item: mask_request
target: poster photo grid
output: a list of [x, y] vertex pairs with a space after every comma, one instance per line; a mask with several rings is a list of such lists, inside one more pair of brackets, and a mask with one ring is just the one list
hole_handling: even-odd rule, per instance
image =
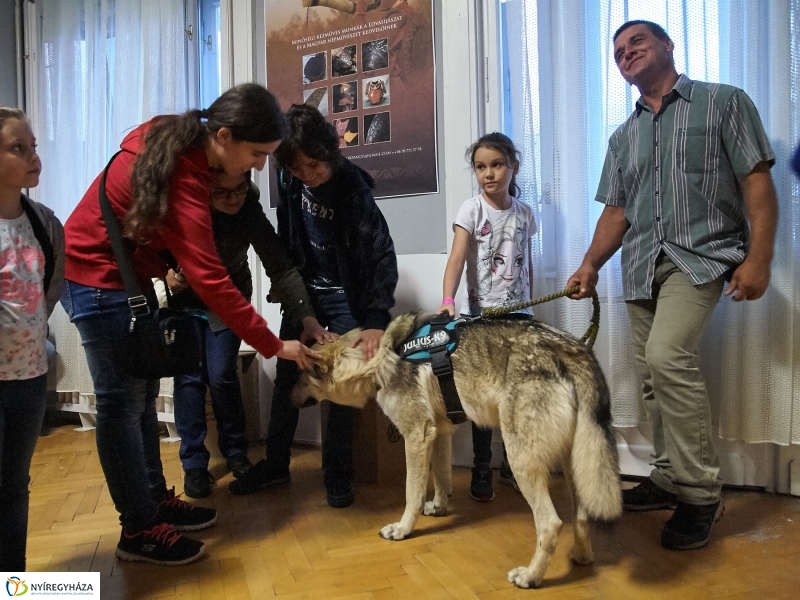
[[[388, 37], [356, 44], [352, 44], [330, 50], [304, 55], [302, 59], [303, 101], [319, 110], [324, 117], [333, 116], [332, 123], [337, 130], [342, 148], [373, 144], [391, 141], [391, 124], [390, 111], [384, 109], [391, 103], [391, 83], [388, 71], [390, 65]], [[385, 110], [379, 112], [370, 111], [379, 107]], [[335, 79], [355, 77], [342, 82]], [[349, 114], [360, 110], [365, 112], [355, 115]], [[320, 87], [320, 81], [331, 84]]]

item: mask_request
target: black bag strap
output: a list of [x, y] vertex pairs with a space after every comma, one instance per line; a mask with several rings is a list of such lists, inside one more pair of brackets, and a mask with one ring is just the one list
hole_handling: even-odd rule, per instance
[[112, 162], [122, 151], [122, 149], [111, 157], [102, 174], [99, 189], [99, 199], [103, 217], [114, 254], [120, 270], [125, 288], [129, 298], [128, 302], [133, 316], [137, 316], [150, 313], [146, 298], [143, 294], [129, 254], [123, 242], [120, 224], [114, 213], [106, 193], [105, 184], [108, 170]]
[[41, 247], [45, 256], [44, 282], [44, 290], [45, 294], [48, 292], [50, 283], [54, 274], [55, 260], [54, 250], [49, 236], [44, 226], [32, 205], [23, 194], [20, 198], [22, 207], [29, 220], [33, 230], [34, 235]]
[[180, 273], [180, 268], [177, 261], [172, 253], [168, 248], [159, 252], [159, 255], [169, 267], [176, 273]]
[[[438, 380], [444, 401], [448, 419], [455, 424], [463, 423], [466, 419], [466, 415], [459, 397], [455, 383], [450, 355], [447, 349], [447, 341], [440, 346], [432, 347], [429, 351], [432, 369]], [[440, 313], [430, 323], [430, 333], [432, 337], [436, 331], [444, 329], [451, 319], [447, 313]]]

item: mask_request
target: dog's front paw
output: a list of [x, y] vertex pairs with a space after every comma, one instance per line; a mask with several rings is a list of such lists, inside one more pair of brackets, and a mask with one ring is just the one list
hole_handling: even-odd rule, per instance
[[532, 576], [529, 568], [525, 567], [518, 567], [508, 572], [508, 580], [516, 586], [525, 589], [537, 587], [541, 584], [542, 578], [541, 576], [538, 580]]
[[396, 523], [390, 524], [381, 529], [380, 533], [379, 533], [382, 538], [390, 540], [401, 540], [406, 538], [410, 532], [409, 529], [398, 522]]
[[445, 506], [436, 505], [433, 501], [429, 501], [424, 503], [422, 514], [429, 516], [435, 516], [437, 517], [446, 515], [447, 511], [447, 507]]

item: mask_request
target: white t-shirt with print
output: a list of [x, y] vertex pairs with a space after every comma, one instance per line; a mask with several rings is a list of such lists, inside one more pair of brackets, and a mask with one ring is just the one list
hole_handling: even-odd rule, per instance
[[[531, 207], [514, 197], [508, 210], [495, 210], [480, 195], [463, 202], [453, 226], [460, 226], [471, 235], [466, 257], [466, 287], [462, 303], [461, 314], [479, 315], [482, 308], [500, 308], [530, 300], [529, 254], [529, 239], [537, 230]], [[531, 307], [516, 312], [532, 314]]]
[[35, 237], [28, 215], [24, 214], [18, 218], [10, 220], [0, 219], [0, 380], [25, 380], [47, 373], [46, 339], [47, 331], [47, 320], [43, 285], [45, 261], [45, 255]]

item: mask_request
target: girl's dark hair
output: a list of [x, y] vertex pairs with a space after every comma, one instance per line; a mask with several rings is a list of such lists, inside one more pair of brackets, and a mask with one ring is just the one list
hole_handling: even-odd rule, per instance
[[[468, 148], [465, 156], [471, 167], [474, 169], [475, 154], [478, 149], [485, 148], [495, 150], [501, 153], [505, 156], [508, 165], [512, 167], [520, 162], [521, 155], [511, 139], [502, 133], [497, 132], [493, 132], [484, 135], [475, 142]], [[508, 190], [510, 195], [514, 197], [518, 197], [521, 191], [516, 182], [516, 173], [511, 179]]]
[[293, 104], [287, 113], [288, 135], [273, 154], [278, 170], [291, 168], [297, 160], [300, 152], [312, 159], [327, 163], [331, 168], [335, 168], [341, 156], [339, 145], [339, 137], [334, 126], [326, 120], [316, 108], [306, 104]]
[[208, 135], [214, 134], [224, 127], [230, 130], [235, 141], [244, 141], [256, 143], [267, 143], [282, 139], [286, 126], [280, 106], [274, 96], [261, 85], [250, 83], [237, 86], [225, 92], [205, 110], [191, 110], [181, 115], [171, 115], [157, 118], [145, 135], [145, 147], [135, 162], [131, 178], [133, 202], [125, 221], [126, 234], [135, 239], [142, 239], [159, 229], [167, 213], [169, 186], [169, 181], [177, 156], [189, 149], [201, 145]]

